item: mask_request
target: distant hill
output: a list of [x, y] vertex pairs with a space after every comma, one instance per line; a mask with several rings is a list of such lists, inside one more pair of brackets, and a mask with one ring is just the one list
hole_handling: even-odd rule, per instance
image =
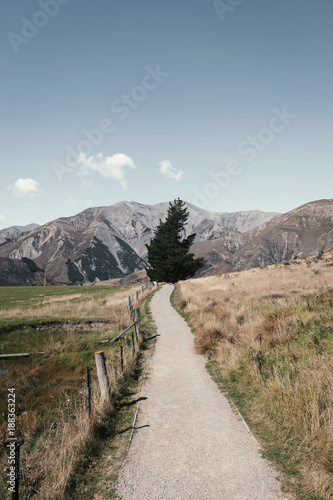
[[320, 200], [306, 204], [287, 213], [276, 217], [268, 222], [243, 234], [239, 233], [209, 241], [194, 243], [192, 250], [196, 256], [205, 258], [205, 267], [200, 274], [215, 272], [219, 269], [223, 271], [238, 271], [294, 259], [303, 256], [317, 255], [321, 252], [333, 249], [333, 200]]
[[104, 281], [97, 282], [96, 285], [100, 285], [104, 286], [109, 285], [115, 286], [138, 285], [145, 285], [147, 282], [148, 278], [145, 270], [141, 270], [130, 274], [122, 278], [116, 278]]
[[[124, 201], [107, 207], [90, 208], [74, 216], [57, 219], [22, 235], [13, 232], [12, 237], [0, 245], [0, 256], [7, 258], [20, 259], [25, 256], [31, 259], [42, 269], [46, 268], [48, 280], [55, 284], [69, 284], [121, 278], [147, 267], [147, 254], [145, 244], [149, 242], [160, 220], [166, 218], [169, 202], [152, 205]], [[200, 241], [221, 238], [237, 238], [239, 234], [254, 228], [274, 218], [277, 214], [257, 211], [226, 213], [209, 212], [187, 203], [190, 214], [187, 227], [187, 234], [196, 233], [196, 241]], [[3, 283], [7, 279], [3, 277]]]
[[34, 265], [33, 261], [17, 259], [4, 258], [0, 257], [0, 286], [19, 286], [38, 285], [42, 285], [44, 281], [44, 273], [42, 272]]
[[13, 226], [0, 230], [0, 245], [15, 240], [20, 236], [37, 228], [40, 227], [38, 224], [33, 223], [25, 226]]

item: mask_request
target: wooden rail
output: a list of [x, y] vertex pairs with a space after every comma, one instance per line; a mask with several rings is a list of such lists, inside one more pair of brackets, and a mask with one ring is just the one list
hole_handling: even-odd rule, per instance
[[[139, 299], [140, 293], [143, 293], [143, 291], [156, 285], [158, 285], [157, 281], [152, 283], [148, 283], [144, 286], [142, 286], [140, 290], [135, 292], [133, 295], [128, 297], [127, 302], [128, 311], [132, 318], [136, 316], [136, 320], [128, 327], [119, 334], [114, 338], [100, 341], [99, 344], [111, 343], [117, 340], [132, 328], [136, 326], [140, 327], [140, 314], [138, 309], [133, 309], [133, 305], [134, 297], [135, 296], [137, 302]], [[44, 354], [44, 351], [40, 352], [21, 353], [9, 354], [0, 354], [0, 359], [18, 358], [23, 357], [28, 357], [34, 355], [40, 355]]]
[[40, 354], [44, 354], [44, 352], [32, 352], [28, 353], [24, 353], [6, 354], [0, 354], [0, 359], [4, 359], [16, 357], [28, 357], [32, 355]]
[[138, 322], [136, 321], [134, 322], [119, 334], [115, 337], [114, 338], [109, 340], [110, 339], [103, 340], [99, 342], [101, 343], [109, 343], [113, 342], [117, 340], [128, 331], [135, 326]]

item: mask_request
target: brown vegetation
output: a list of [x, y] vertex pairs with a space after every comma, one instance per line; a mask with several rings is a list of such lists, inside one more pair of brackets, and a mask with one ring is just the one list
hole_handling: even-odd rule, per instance
[[[124, 376], [130, 374], [136, 363], [132, 349], [132, 330], [118, 342], [100, 344], [104, 340], [111, 339], [132, 322], [127, 310], [127, 298], [139, 288], [117, 289], [99, 287], [98, 292], [92, 287], [79, 293], [72, 293], [64, 287], [62, 296], [61, 290], [41, 288], [39, 296], [35, 298], [36, 290], [27, 288], [20, 306], [13, 300], [0, 310], [0, 322], [6, 326], [7, 317], [10, 321], [10, 330], [0, 334], [2, 352], [44, 351], [43, 355], [35, 355], [29, 358], [0, 360], [2, 386], [1, 391], [0, 462], [4, 471], [7, 463], [6, 442], [8, 437], [6, 404], [8, 387], [15, 387], [16, 399], [16, 437], [26, 439], [21, 451], [22, 479], [22, 491], [27, 491], [27, 499], [37, 494], [42, 498], [61, 498], [69, 478], [74, 469], [76, 454], [103, 423], [106, 409], [101, 404], [95, 369], [92, 373], [92, 400], [93, 416], [89, 420], [87, 402], [86, 366], [94, 366], [94, 352], [103, 349], [106, 357], [111, 391], [116, 398], [119, 381], [122, 377], [120, 358], [120, 343], [124, 345]], [[147, 290], [139, 298], [147, 296], [151, 291]], [[44, 326], [37, 323], [41, 319], [46, 322]], [[30, 319], [37, 324], [24, 324]], [[57, 321], [48, 325], [48, 320]], [[107, 408], [108, 415], [113, 408]]]
[[[217, 363], [219, 374], [225, 386], [240, 405], [260, 436], [270, 436], [266, 451], [274, 447], [278, 460], [296, 476], [294, 488], [300, 498], [320, 498], [328, 500], [333, 497], [333, 315], [333, 252], [329, 252], [318, 258], [313, 257], [248, 271], [180, 282], [175, 295], [175, 303], [187, 315], [195, 333], [195, 348], [197, 353], [204, 354]], [[303, 494], [299, 488], [304, 483]]]

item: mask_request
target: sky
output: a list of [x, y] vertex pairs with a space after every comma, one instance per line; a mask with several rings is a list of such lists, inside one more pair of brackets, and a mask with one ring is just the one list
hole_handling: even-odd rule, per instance
[[59, 217], [73, 215], [89, 207], [110, 205], [124, 200], [152, 204], [180, 198], [208, 210], [226, 212], [254, 210], [285, 212], [310, 201], [332, 197], [333, 45], [333, 0], [45, 0], [0, 0], [1, 121], [0, 138], [1, 191], [0, 228], [33, 223], [43, 224]]

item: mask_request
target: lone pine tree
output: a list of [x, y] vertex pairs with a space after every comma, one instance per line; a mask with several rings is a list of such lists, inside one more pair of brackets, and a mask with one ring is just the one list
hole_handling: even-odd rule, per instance
[[147, 270], [147, 274], [150, 279], [156, 281], [164, 281], [173, 283], [193, 276], [198, 269], [204, 265], [203, 258], [194, 259], [194, 254], [188, 252], [194, 240], [195, 233], [185, 238], [185, 228], [189, 214], [188, 210], [184, 202], [178, 198], [169, 204], [166, 220], [162, 223], [161, 219], [150, 244], [146, 245], [148, 252], [148, 262], [150, 267]]

